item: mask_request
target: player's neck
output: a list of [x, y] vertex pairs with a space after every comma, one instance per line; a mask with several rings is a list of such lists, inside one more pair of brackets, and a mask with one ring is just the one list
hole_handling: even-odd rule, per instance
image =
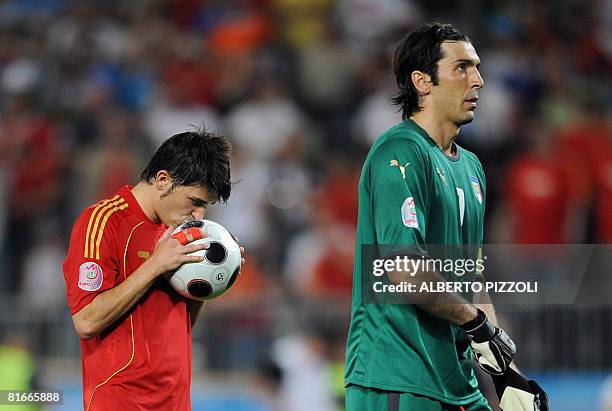
[[459, 132], [459, 128], [455, 123], [437, 121], [428, 113], [422, 111], [414, 114], [411, 118], [414, 122], [426, 131], [428, 135], [432, 138], [444, 153], [449, 156], [452, 155], [453, 143]]
[[155, 211], [154, 202], [156, 193], [152, 185], [144, 182], [140, 182], [130, 190], [131, 192], [145, 214], [151, 221], [159, 224], [160, 220]]

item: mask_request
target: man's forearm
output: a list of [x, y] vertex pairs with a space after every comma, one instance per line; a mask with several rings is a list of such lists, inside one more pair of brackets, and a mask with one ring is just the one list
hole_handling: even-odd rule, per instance
[[477, 311], [474, 306], [466, 302], [467, 303], [444, 303], [422, 304], [417, 304], [418, 307], [438, 317], [451, 322], [457, 325], [462, 325], [470, 321], [476, 317]]
[[139, 301], [159, 275], [154, 266], [149, 264], [145, 261], [141, 266], [122, 282], [115, 287], [99, 294], [88, 305], [72, 316], [75, 328], [80, 337], [86, 339], [93, 338], [99, 334], [123, 315]]
[[[424, 310], [438, 317], [458, 325], [464, 324], [474, 319], [477, 315], [477, 309], [459, 294], [448, 292], [428, 292], [426, 293], [410, 293], [408, 296], [409, 301]], [[416, 285], [415, 289], [420, 289], [420, 284], [424, 282], [441, 282], [446, 280], [439, 273], [426, 271], [420, 271], [412, 275], [394, 272], [389, 274], [389, 278], [393, 283], [409, 282]]]

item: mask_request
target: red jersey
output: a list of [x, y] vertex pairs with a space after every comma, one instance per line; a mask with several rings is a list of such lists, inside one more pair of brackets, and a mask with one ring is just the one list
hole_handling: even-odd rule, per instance
[[596, 237], [595, 239], [597, 243], [612, 243], [612, 151], [612, 147], [607, 151], [602, 149], [599, 158], [592, 162], [593, 172], [595, 175], [595, 201], [596, 223]]
[[[190, 397], [191, 367], [191, 329], [190, 316], [186, 300], [168, 286], [164, 278], [158, 278], [139, 302], [122, 317], [96, 337], [87, 340], [81, 339], [84, 411], [134, 410], [191, 410]], [[148, 219], [130, 191], [131, 187], [125, 186], [113, 197], [86, 209], [77, 220], [72, 231], [68, 254], [62, 266], [67, 287], [67, 299], [71, 313], [75, 314], [92, 301], [97, 295], [118, 285], [136, 270], [152, 253], [158, 240], [166, 228], [163, 224], [155, 224]]]
[[513, 242], [521, 244], [555, 244], [565, 242], [564, 233], [567, 217], [567, 206], [566, 179], [563, 169], [553, 160], [542, 159], [526, 154], [518, 159], [511, 165], [507, 185], [510, 210], [514, 218], [513, 237]]

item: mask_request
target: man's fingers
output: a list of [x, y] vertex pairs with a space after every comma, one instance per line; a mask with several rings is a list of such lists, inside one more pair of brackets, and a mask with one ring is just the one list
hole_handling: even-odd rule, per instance
[[183, 263], [185, 263], [200, 262], [204, 260], [204, 256], [203, 255], [201, 256], [184, 256], [184, 260]]
[[190, 227], [183, 230], [181, 230], [172, 235], [172, 237], [178, 240], [182, 245], [186, 245], [192, 242], [203, 238], [208, 237], [208, 233], [205, 231], [197, 227]]
[[207, 249], [210, 247], [210, 243], [201, 243], [197, 244], [189, 244], [184, 247], [184, 252], [187, 254], [198, 251], [202, 250]]
[[175, 226], [171, 225], [166, 229], [162, 235], [159, 240], [160, 241], [170, 238], [175, 228]]

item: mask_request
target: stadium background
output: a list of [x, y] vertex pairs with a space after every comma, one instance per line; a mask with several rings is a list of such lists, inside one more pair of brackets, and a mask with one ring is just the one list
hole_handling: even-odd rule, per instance
[[[394, 89], [389, 55], [400, 34], [422, 21], [433, 18], [454, 23], [471, 37], [482, 60], [485, 83], [474, 123], [462, 129], [459, 144], [478, 152], [488, 176], [487, 243], [612, 243], [612, 156], [610, 74], [612, 67], [612, 1], [282, 0], [224, 0], [128, 1], [10, 0], [0, 3], [0, 387], [34, 376], [33, 387], [65, 390], [64, 410], [80, 408], [80, 354], [65, 302], [61, 267], [72, 222], [82, 208], [114, 192], [121, 185], [135, 182], [144, 161], [167, 136], [199, 125], [228, 134], [235, 146], [233, 165], [236, 190], [227, 206], [213, 207], [207, 215], [237, 233], [248, 252], [248, 263], [233, 292], [209, 304], [194, 331], [194, 410], [333, 410], [341, 403], [344, 342], [348, 320], [356, 209], [356, 185], [363, 157], [378, 134], [400, 118], [388, 101]], [[569, 305], [529, 307], [514, 305], [499, 309], [520, 350], [518, 363], [549, 391], [554, 411], [612, 410], [612, 392], [605, 379], [612, 366], [610, 306]]]

